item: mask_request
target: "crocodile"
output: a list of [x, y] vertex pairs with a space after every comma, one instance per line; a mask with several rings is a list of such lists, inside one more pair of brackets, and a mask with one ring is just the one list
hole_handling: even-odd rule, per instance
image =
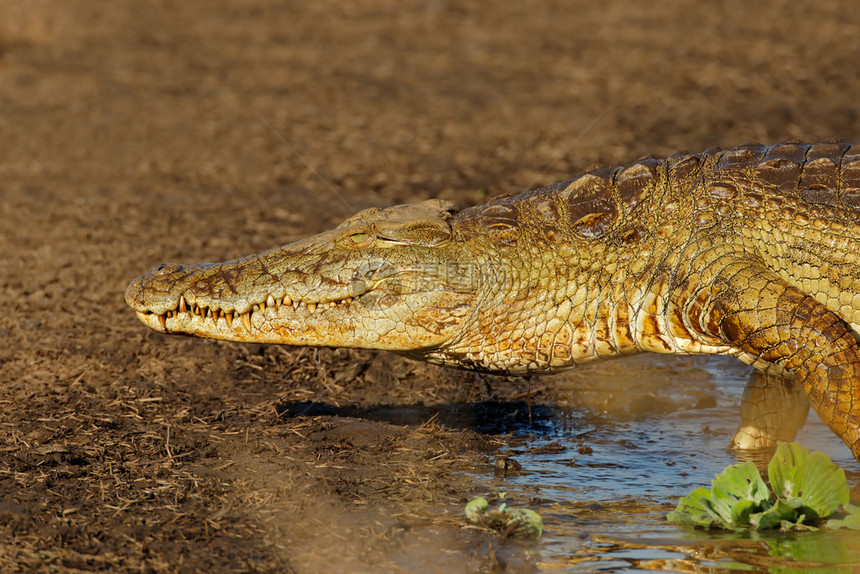
[[740, 422], [730, 445], [739, 450], [767, 448], [791, 439], [805, 421], [809, 404], [860, 461], [860, 145], [829, 139], [814, 145], [791, 140], [770, 146], [752, 143], [726, 150], [715, 148], [699, 153], [680, 152], [665, 159], [643, 158], [625, 167], [596, 167], [573, 179], [459, 210], [450, 201], [431, 199], [419, 203], [362, 210], [331, 231], [244, 258], [213, 264], [163, 264], [132, 281], [125, 298], [143, 323], [156, 331], [254, 343], [383, 349], [440, 365], [510, 375], [555, 372], [592, 360], [642, 352], [731, 355], [755, 367], [740, 404]]

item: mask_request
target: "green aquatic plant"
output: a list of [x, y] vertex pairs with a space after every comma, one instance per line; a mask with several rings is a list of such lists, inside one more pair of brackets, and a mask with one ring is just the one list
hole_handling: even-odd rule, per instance
[[[540, 515], [531, 509], [508, 507], [506, 503], [500, 502], [495, 508], [491, 508], [489, 503], [484, 497], [479, 497], [470, 501], [465, 507], [466, 518], [470, 522], [501, 533], [507, 537], [538, 538], [542, 535], [543, 525]], [[500, 499], [505, 498], [502, 493]]]
[[860, 530], [860, 506], [849, 503], [843, 505], [843, 509], [840, 516], [826, 521], [825, 527], [829, 529], [847, 528], [855, 530]]
[[[821, 452], [811, 453], [799, 443], [787, 443], [779, 446], [768, 466], [769, 489], [753, 463], [749, 462], [729, 466], [712, 481], [711, 490], [700, 486], [680, 500], [675, 510], [667, 515], [667, 519], [678, 524], [709, 528], [766, 530], [770, 529], [791, 530], [811, 530], [823, 525], [828, 528], [860, 528], [860, 507], [849, 504], [849, 491], [844, 471]], [[842, 516], [829, 520], [825, 524], [824, 519], [833, 514], [843, 506]]]

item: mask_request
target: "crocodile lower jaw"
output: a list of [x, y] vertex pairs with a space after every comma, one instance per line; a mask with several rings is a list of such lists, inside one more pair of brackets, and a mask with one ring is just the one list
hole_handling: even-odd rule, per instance
[[155, 330], [167, 333], [180, 331], [180, 325], [197, 325], [196, 331], [212, 327], [222, 333], [233, 331], [235, 323], [243, 328], [246, 334], [251, 334], [256, 328], [253, 319], [255, 314], [263, 314], [263, 321], [274, 319], [265, 316], [267, 310], [274, 309], [277, 315], [287, 312], [295, 316], [289, 317], [297, 321], [302, 321], [313, 315], [318, 315], [332, 309], [346, 310], [357, 300], [352, 296], [344, 299], [320, 302], [300, 301], [287, 295], [281, 298], [269, 295], [266, 301], [255, 304], [247, 311], [226, 311], [215, 305], [189, 304], [184, 296], [180, 296], [177, 306], [173, 309], [161, 314], [145, 311], [138, 311], [137, 315], [141, 321]]

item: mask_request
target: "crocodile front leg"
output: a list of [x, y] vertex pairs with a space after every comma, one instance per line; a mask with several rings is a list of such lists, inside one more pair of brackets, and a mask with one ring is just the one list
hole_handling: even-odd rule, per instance
[[[801, 292], [756, 262], [740, 262], [736, 260], [721, 268], [714, 266], [718, 270], [714, 279], [699, 289], [689, 307], [689, 316], [694, 326], [698, 325], [703, 333], [729, 344], [740, 351], [739, 356], [761, 369], [788, 379], [793, 377], [800, 385], [812, 406], [826, 424], [851, 450], [855, 458], [860, 460], [860, 348], [842, 319], [813, 298]], [[758, 423], [757, 427], [767, 432], [767, 421]]]
[[748, 450], [773, 449], [781, 443], [792, 441], [806, 422], [810, 404], [803, 389], [796, 379], [754, 371], [750, 375], [742, 396], [739, 425], [731, 443], [731, 448], [735, 450]]

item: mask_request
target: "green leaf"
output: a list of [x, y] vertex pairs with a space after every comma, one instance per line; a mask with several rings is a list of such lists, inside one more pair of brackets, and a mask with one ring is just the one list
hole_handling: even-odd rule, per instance
[[779, 446], [768, 466], [768, 476], [772, 487], [778, 498], [798, 504], [791, 499], [798, 499], [801, 507], [807, 507], [806, 517], [814, 520], [830, 515], [842, 505], [849, 502], [849, 488], [843, 470], [821, 451], [810, 454], [808, 449], [797, 443], [786, 443]]
[[465, 507], [465, 514], [468, 520], [473, 523], [479, 522], [482, 515], [486, 512], [489, 507], [488, 501], [482, 497], [478, 497], [467, 503]]
[[762, 512], [755, 514], [750, 517], [750, 524], [756, 530], [764, 530], [778, 528], [784, 528], [786, 523], [796, 523], [798, 516], [797, 509], [784, 501], [777, 499], [776, 503], [766, 510]]
[[860, 506], [848, 503], [843, 506], [843, 517], [831, 519], [826, 522], [826, 528], [831, 529], [835, 529], [846, 528], [856, 530], [860, 530]]
[[735, 505], [740, 501], [749, 501], [751, 505], [739, 509], [739, 516], [748, 515], [769, 499], [769, 491], [755, 466], [752, 462], [746, 462], [728, 467], [712, 481], [711, 495], [710, 499], [712, 508], [724, 522], [730, 524], [732, 528], [749, 525], [748, 521], [744, 524], [736, 523], [733, 519]]
[[712, 481], [711, 491], [701, 486], [681, 499], [675, 511], [667, 515], [667, 519], [673, 522], [708, 528], [718, 527], [730, 530], [750, 526], [750, 516], [761, 511], [769, 499], [769, 492], [753, 462], [747, 462], [728, 467]]
[[543, 525], [542, 519], [538, 513], [529, 509], [511, 507], [504, 503], [498, 503], [495, 508], [491, 508], [487, 500], [481, 496], [468, 502], [465, 508], [465, 513], [468, 520], [473, 523], [499, 532], [505, 536], [510, 536], [530, 538], [539, 538], [542, 534]]
[[771, 497], [767, 487], [755, 465], [751, 462], [746, 462], [728, 467], [712, 481], [712, 500], [717, 497], [726, 497], [732, 499], [738, 499], [749, 500], [757, 504], [767, 501]]
[[698, 487], [692, 491], [689, 495], [681, 498], [675, 510], [667, 515], [667, 520], [681, 524], [685, 524], [707, 528], [711, 527], [715, 525], [725, 528], [732, 529], [731, 525], [724, 523], [716, 513], [711, 510], [711, 505], [710, 501], [711, 491], [704, 487]]
[[752, 500], [739, 500], [731, 507], [731, 523], [735, 528], [742, 527], [750, 526], [750, 515], [754, 513], [759, 508]]
[[514, 536], [526, 538], [540, 538], [543, 528], [542, 519], [538, 513], [532, 510], [523, 508], [507, 508], [505, 512], [506, 518], [504, 532], [507, 536]]

